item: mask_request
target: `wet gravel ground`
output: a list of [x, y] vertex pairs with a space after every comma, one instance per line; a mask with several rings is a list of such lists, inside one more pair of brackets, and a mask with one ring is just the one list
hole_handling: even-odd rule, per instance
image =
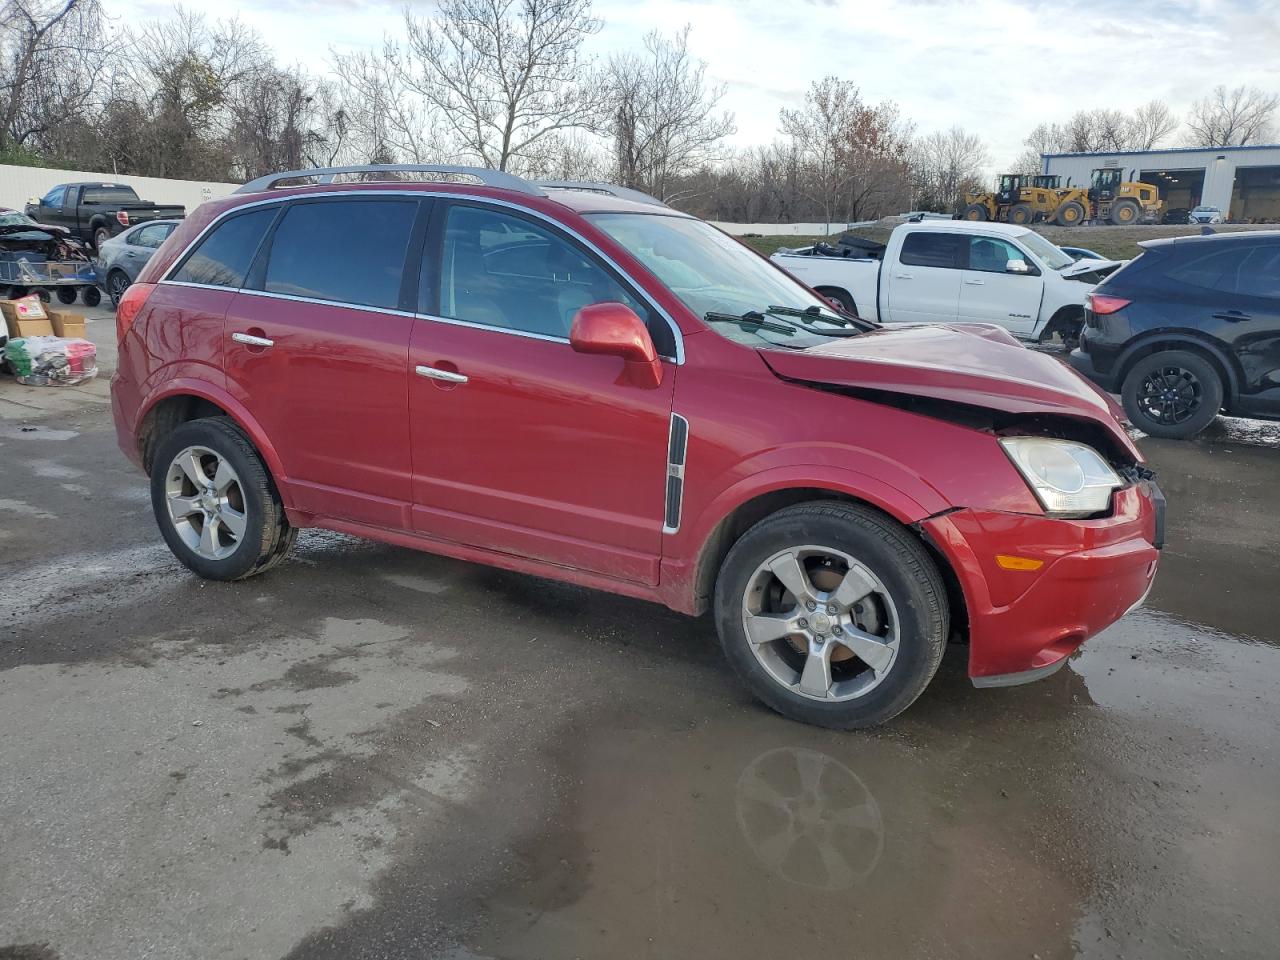
[[969, 686], [958, 647], [920, 702], [886, 729], [843, 735], [790, 723], [755, 705], [723, 667], [710, 624], [638, 602], [334, 535], [305, 533], [294, 558], [272, 574], [234, 586], [198, 581], [168, 556], [153, 525], [144, 482], [116, 451], [108, 411], [90, 400], [37, 417], [0, 420], [0, 959], [262, 958], [852, 957], [867, 958], [1273, 958], [1280, 954], [1280, 591], [1280, 429], [1230, 421], [1195, 443], [1142, 442], [1170, 499], [1170, 539], [1149, 605], [1095, 639], [1058, 675], [1030, 687], [978, 691]]

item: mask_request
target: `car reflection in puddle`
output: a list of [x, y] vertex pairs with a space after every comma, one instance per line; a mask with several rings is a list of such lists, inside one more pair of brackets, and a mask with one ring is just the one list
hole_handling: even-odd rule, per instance
[[885, 830], [878, 803], [863, 781], [845, 765], [823, 753], [808, 748], [784, 747], [763, 752], [745, 767], [734, 790], [738, 824], [751, 851], [770, 871], [788, 882], [810, 888], [829, 891], [846, 889], [867, 879], [875, 869], [883, 852]]

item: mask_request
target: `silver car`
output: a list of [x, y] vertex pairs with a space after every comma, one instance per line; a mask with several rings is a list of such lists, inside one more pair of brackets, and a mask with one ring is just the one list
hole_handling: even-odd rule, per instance
[[97, 252], [96, 268], [99, 281], [114, 305], [118, 304], [128, 286], [135, 281], [142, 268], [173, 231], [180, 221], [175, 219], [151, 221], [128, 230], [102, 243]]
[[1200, 205], [1190, 211], [1189, 218], [1189, 222], [1195, 224], [1220, 224], [1224, 222], [1224, 215], [1222, 210], [1216, 207]]

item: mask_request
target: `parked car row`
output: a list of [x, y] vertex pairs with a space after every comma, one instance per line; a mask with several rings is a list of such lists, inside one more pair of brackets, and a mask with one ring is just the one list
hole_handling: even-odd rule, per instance
[[[603, 184], [533, 182], [496, 171], [421, 165], [425, 183], [377, 166], [278, 174], [201, 207], [177, 226], [122, 296], [116, 317], [120, 359], [111, 392], [121, 450], [150, 475], [152, 505], [163, 537], [179, 560], [204, 577], [232, 581], [268, 570], [287, 554], [300, 527], [321, 527], [651, 600], [692, 615], [711, 610], [727, 660], [760, 701], [801, 721], [844, 729], [883, 722], [907, 708], [929, 685], [949, 638], [968, 641], [968, 673], [979, 687], [1028, 682], [1055, 672], [1082, 643], [1139, 603], [1152, 584], [1164, 537], [1164, 499], [1111, 401], [1060, 362], [986, 323], [899, 323], [928, 307], [880, 294], [896, 272], [935, 269], [1050, 288], [1074, 267], [1023, 234], [955, 234], [914, 224], [876, 264], [858, 264], [860, 309], [882, 311], [886, 325], [855, 317], [715, 228], [639, 193]], [[1028, 334], [1052, 318], [1027, 301]]]

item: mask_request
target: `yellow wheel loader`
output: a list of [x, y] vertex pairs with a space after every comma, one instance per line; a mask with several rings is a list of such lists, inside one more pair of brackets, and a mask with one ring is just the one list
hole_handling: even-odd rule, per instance
[[967, 194], [961, 218], [972, 221], [995, 221], [1026, 225], [1052, 217], [1058, 206], [1056, 192], [1033, 182], [1041, 178], [1020, 174], [1005, 174], [1000, 176], [998, 189], [994, 192]]
[[1141, 222], [1160, 222], [1164, 207], [1156, 186], [1142, 182], [1124, 181], [1122, 169], [1117, 168], [1102, 168], [1093, 170], [1093, 180], [1088, 192], [1088, 198], [1092, 206], [1092, 219], [1117, 225], [1129, 225]]

